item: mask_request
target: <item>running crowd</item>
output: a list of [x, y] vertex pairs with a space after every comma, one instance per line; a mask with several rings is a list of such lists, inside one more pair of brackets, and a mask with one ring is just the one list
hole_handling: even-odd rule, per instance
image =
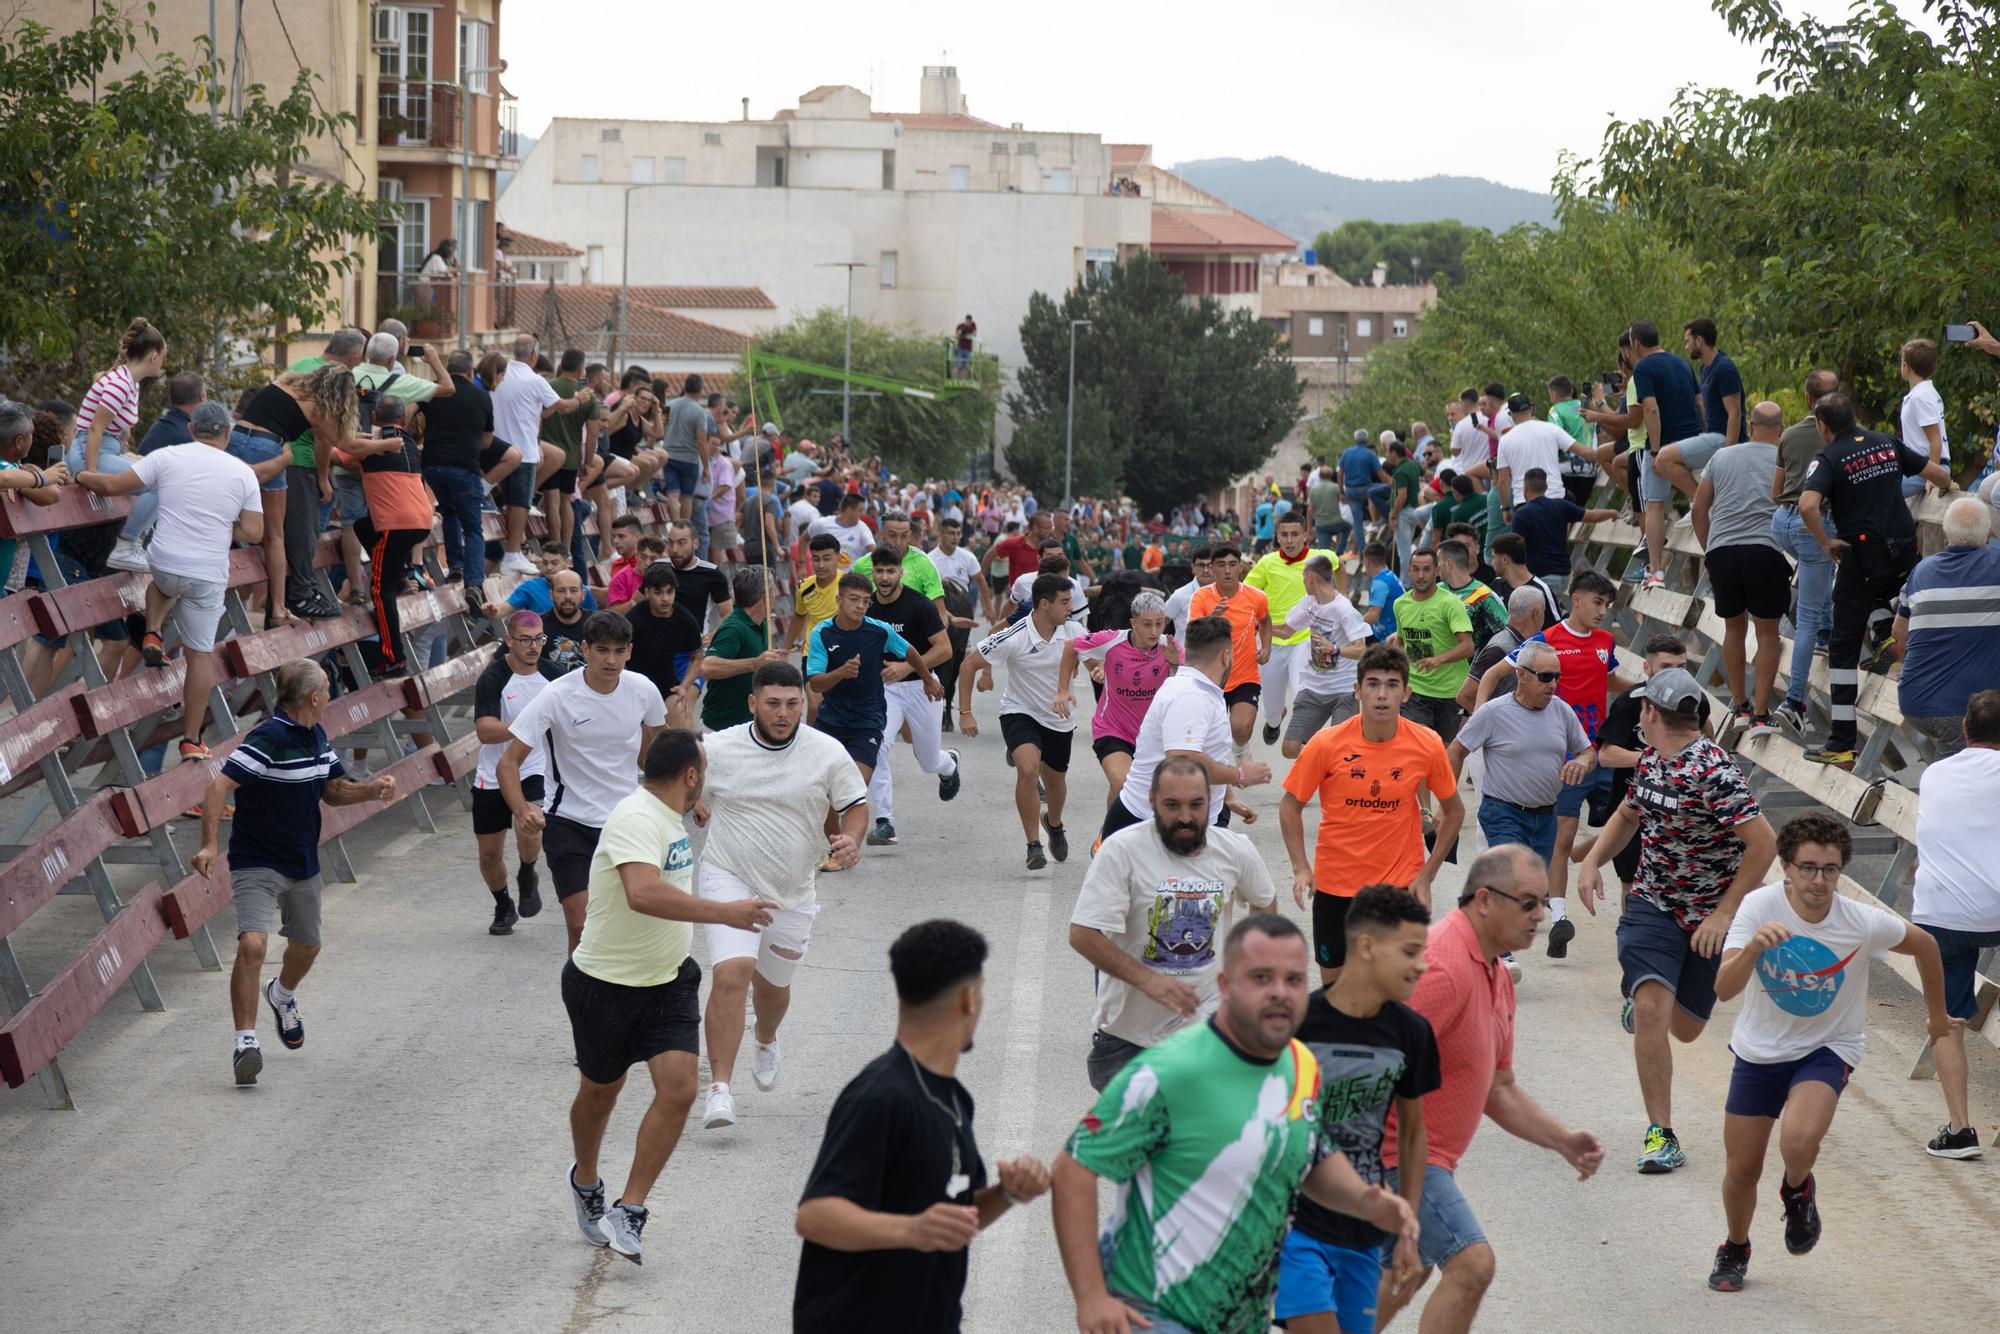
[[[1698, 1040], [1717, 1002], [1740, 995], [1723, 1137], [1725, 1233], [1707, 1280], [1723, 1292], [1745, 1285], [1757, 1191], [1777, 1128], [1786, 1249], [1809, 1252], [1822, 1230], [1813, 1165], [1864, 1043], [1870, 960], [1888, 951], [1914, 958], [1949, 1119], [1927, 1151], [1975, 1158], [1963, 1045], [1979, 950], [2000, 942], [2000, 885], [1977, 835], [2000, 793], [2000, 690], [1991, 689], [2000, 600], [1989, 499], [1949, 505], [1945, 550], [1918, 562], [1906, 478], [1952, 490], [1943, 432], [1924, 407], [1898, 437], [1865, 430], [1830, 375], [1809, 378], [1807, 421], [1744, 398], [1710, 321], [1694, 320], [1681, 359], [1642, 321], [1619, 337], [1621, 376], [1583, 387], [1552, 377], [1546, 416], [1497, 384], [1449, 404], [1451, 455], [1423, 426], [1355, 445], [1256, 506], [1249, 549], [1203, 511], [1151, 526], [1117, 503], [1046, 509], [1018, 488], [901, 482], [880, 465], [745, 419], [691, 375], [676, 394], [638, 369], [618, 378], [569, 351], [543, 372], [533, 339], [482, 361], [355, 330], [226, 411], [174, 376], [187, 442], [126, 446], [166, 344], [141, 320], [78, 411], [67, 463], [47, 462], [32, 414], [0, 406], [0, 483], [44, 504], [65, 484], [139, 499], [103, 553], [65, 533], [62, 559], [152, 573], [135, 652], [105, 627], [118, 670], [188, 660], [186, 760], [207, 758], [195, 662], [213, 648], [231, 540], [264, 544], [272, 573], [267, 625], [340, 613], [311, 571], [326, 505], [347, 534], [346, 585], [373, 608], [384, 672], [411, 669], [394, 606], [442, 515], [442, 567], [502, 631], [475, 689], [474, 838], [494, 936], [543, 911], [543, 866], [567, 930], [561, 984], [578, 1066], [568, 1187], [582, 1238], [640, 1262], [650, 1194], [692, 1116], [709, 1131], [737, 1123], [736, 1064], [767, 1094], [781, 1081], [780, 1032], [821, 906], [817, 883], [898, 839], [891, 750], [904, 742], [945, 803], [961, 792], [960, 745], [979, 742], [974, 696], [994, 689], [1028, 874], [1068, 860], [1079, 667], [1107, 801], [1084, 817], [1088, 859], [1068, 938], [1098, 978], [1082, 1072], [1098, 1096], [1054, 1160], [982, 1160], [957, 1064], [981, 1017], [985, 940], [957, 921], [919, 922], [890, 946], [897, 1038], [837, 1098], [799, 1206], [796, 1329], [958, 1328], [969, 1244], [1002, 1215], [1047, 1193], [1079, 1330], [1360, 1332], [1383, 1328], [1435, 1276], [1422, 1327], [1467, 1330], [1495, 1273], [1495, 1251], [1455, 1173], [1486, 1117], [1590, 1178], [1606, 1155], [1599, 1136], [1555, 1119], [1514, 1077], [1515, 989], [1536, 939], [1559, 962], [1579, 939], [1568, 891], [1594, 916], [1619, 877], [1615, 946], [1643, 1113], [1634, 1170], [1667, 1175], [1689, 1160], [1674, 1127], [1672, 1043]], [[319, 808], [394, 796], [394, 780], [350, 772], [319, 726], [338, 677], [308, 659], [279, 670], [273, 711], [227, 758], [204, 797], [198, 871], [228, 867], [237, 903], [233, 1077], [257, 1083], [259, 994], [288, 1049], [305, 1042], [297, 991], [320, 950]], [[1858, 654], [1877, 620], [1880, 667], [1901, 652], [1903, 713], [1940, 744], [1920, 783], [1915, 925], [1838, 892], [1854, 847], [1844, 823], [1815, 811], [1773, 828], [1728, 747], [1804, 719], [1817, 599], [1830, 598], [1831, 731], [1815, 758], [1852, 763]], [[1618, 585], [1570, 560], [1570, 525], [1618, 517], [1587, 502], [1604, 480], [1638, 497], [1645, 587], [1663, 583], [1674, 489], [1686, 493], [1726, 645], [1729, 715], [1718, 719], [1672, 635], [1620, 649], [1607, 625]], [[604, 1131], [633, 1065], [653, 1083], [620, 1190], [602, 1176]], [[1248, 790], [1273, 783], [1299, 929], [1251, 840]], [[1794, 697], [1772, 707], [1780, 618], [1792, 614]], [[672, 519], [660, 539], [625, 511], [629, 496], [662, 495]], [[1901, 353], [1918, 404], [1937, 350], [1918, 339]], [[1796, 523], [1838, 573], [1816, 584], [1790, 535]], [[1433, 885], [1462, 852], [1469, 860], [1455, 904], [1433, 905]], [[273, 916], [287, 941], [278, 977], [257, 987]], [[1098, 1180], [1115, 1184], [1118, 1204], [1100, 1221]]]

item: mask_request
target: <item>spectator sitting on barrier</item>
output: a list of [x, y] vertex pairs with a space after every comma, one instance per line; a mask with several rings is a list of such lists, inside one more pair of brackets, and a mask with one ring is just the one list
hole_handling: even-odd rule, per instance
[[[51, 505], [60, 497], [60, 487], [70, 481], [66, 466], [59, 462], [44, 468], [26, 461], [35, 436], [35, 412], [30, 406], [20, 403], [0, 401], [0, 492], [15, 493], [36, 505]], [[25, 551], [13, 538], [0, 539], [0, 592], [9, 593], [19, 590], [25, 577], [26, 562]], [[9, 493], [4, 499], [11, 501], [18, 497]]]
[[86, 471], [76, 479], [85, 488], [102, 495], [128, 495], [150, 487], [158, 499], [156, 529], [145, 554], [153, 577], [146, 594], [146, 628], [139, 648], [148, 666], [163, 667], [167, 654], [160, 630], [171, 611], [181, 643], [184, 663], [184, 735], [178, 750], [182, 761], [208, 759], [211, 752], [201, 739], [206, 719], [208, 692], [214, 681], [212, 651], [228, 585], [230, 538], [254, 545], [263, 541], [263, 519], [259, 480], [250, 467], [227, 453], [232, 423], [229, 411], [219, 403], [198, 404], [189, 421], [194, 443], [159, 449], [117, 472]]
[[206, 390], [202, 375], [192, 371], [182, 371], [168, 378], [167, 385], [169, 405], [151, 425], [139, 443], [138, 453], [142, 456], [173, 445], [189, 443], [193, 439], [189, 426], [192, 409], [205, 400]]
[[[569, 554], [552, 546], [544, 546], [534, 559], [541, 570], [540, 575], [524, 580], [510, 593], [504, 604], [488, 603], [481, 608], [489, 619], [502, 620], [511, 610], [530, 610], [546, 617], [555, 603], [553, 591], [557, 577], [571, 570]], [[580, 606], [588, 613], [600, 608], [588, 588], [583, 588]]]
[[363, 783], [348, 779], [320, 724], [329, 700], [327, 676], [318, 663], [301, 659], [283, 665], [275, 674], [277, 700], [274, 710], [225, 761], [204, 795], [201, 844], [191, 861], [197, 874], [213, 876], [218, 862], [218, 821], [233, 792], [239, 796], [239, 814], [233, 821], [228, 865], [239, 929], [230, 993], [236, 1037], [232, 1060], [237, 1085], [254, 1084], [264, 1064], [256, 1033], [258, 983], [274, 908], [280, 915], [280, 933], [288, 939], [279, 975], [264, 986], [262, 994], [276, 1016], [280, 1040], [291, 1050], [303, 1046], [305, 1035], [295, 993], [321, 949], [320, 807], [395, 800], [397, 788], [393, 775]]
[[1966, 744], [1961, 722], [1969, 698], [1994, 680], [1994, 663], [2000, 660], [2000, 550], [1987, 545], [1993, 527], [1988, 501], [1964, 495], [1948, 505], [1943, 525], [1947, 548], [1922, 559], [1908, 577], [1898, 601], [1892, 634], [1904, 661], [1898, 685], [1900, 711], [1909, 726], [1938, 743], [1940, 757], [1952, 755]]

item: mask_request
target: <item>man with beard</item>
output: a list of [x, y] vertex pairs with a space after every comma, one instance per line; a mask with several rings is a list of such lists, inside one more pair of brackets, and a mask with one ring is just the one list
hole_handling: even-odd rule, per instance
[[1217, 936], [1226, 932], [1232, 900], [1263, 912], [1275, 902], [1275, 888], [1263, 861], [1247, 837], [1226, 828], [1209, 828], [1210, 778], [1202, 763], [1187, 755], [1169, 755], [1153, 772], [1150, 794], [1153, 819], [1118, 831], [1102, 842], [1085, 877], [1069, 926], [1070, 946], [1097, 970], [1096, 1022], [1086, 1069], [1093, 1088], [1099, 1091], [1134, 1057], [1216, 1007]]
[[540, 662], [540, 672], [553, 680], [582, 666], [584, 662], [582, 631], [587, 619], [584, 605], [586, 594], [581, 578], [576, 572], [565, 570], [555, 575], [550, 582], [552, 607], [542, 618], [543, 647]]
[[[1408, 1281], [1415, 1274], [1416, 1217], [1404, 1200], [1363, 1181], [1343, 1152], [1322, 1153], [1317, 1058], [1295, 1036], [1307, 1008], [1309, 959], [1299, 927], [1276, 914], [1258, 913], [1237, 922], [1223, 946], [1216, 1013], [1134, 1057], [1109, 1084], [1073, 1134], [1054, 1167], [1054, 1219], [1061, 1259], [1076, 1303], [1078, 1328], [1095, 1332], [1151, 1327], [1217, 1334], [1260, 1334], [1269, 1327], [1278, 1266], [1274, 1262], [1298, 1194], [1397, 1234], [1396, 1276]], [[1097, 1228], [1099, 1177], [1118, 1183], [1118, 1201], [1103, 1234]]]
[[774, 1089], [779, 1069], [778, 1027], [790, 1004], [790, 984], [807, 947], [817, 911], [816, 878], [823, 861], [843, 870], [856, 864], [867, 819], [867, 787], [846, 746], [823, 731], [801, 726], [806, 685], [798, 669], [788, 662], [766, 662], [753, 674], [749, 721], [707, 737], [707, 796], [695, 810], [695, 823], [709, 827], [697, 883], [699, 897], [716, 904], [763, 898], [777, 905], [761, 932], [714, 924], [705, 927], [713, 983], [704, 1018], [712, 1082], [707, 1094], [702, 1125], [709, 1130], [734, 1124], [737, 1117], [729, 1085], [743, 1034], [746, 992], [757, 1016], [752, 1075], [761, 1091]]
[[874, 550], [854, 561], [850, 572], [870, 578], [878, 563], [902, 565], [903, 571], [902, 586], [930, 601], [942, 621], [948, 616], [943, 603], [943, 588], [939, 572], [931, 557], [913, 545], [911, 521], [907, 513], [899, 510], [891, 510], [881, 515], [879, 535]]
[[667, 555], [677, 577], [677, 605], [687, 610], [706, 634], [710, 608], [718, 625], [728, 617], [733, 608], [731, 583], [715, 565], [699, 557], [695, 531], [691, 521], [677, 520], [669, 525], [667, 533]]

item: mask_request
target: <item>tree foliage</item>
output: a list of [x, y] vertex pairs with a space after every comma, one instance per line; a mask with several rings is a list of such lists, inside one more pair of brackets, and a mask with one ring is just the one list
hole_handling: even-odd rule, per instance
[[1441, 284], [1463, 282], [1466, 276], [1464, 253], [1484, 231], [1450, 219], [1410, 223], [1384, 223], [1366, 219], [1350, 219], [1331, 231], [1320, 231], [1315, 242], [1316, 260], [1352, 283], [1368, 284], [1377, 263], [1386, 265], [1389, 281], [1396, 283], [1435, 281]]
[[[926, 399], [895, 394], [876, 396], [857, 386], [851, 401], [850, 455], [879, 454], [894, 471], [915, 476], [942, 477], [961, 473], [971, 455], [991, 441], [998, 400], [999, 369], [990, 355], [975, 353], [970, 372], [976, 390]], [[949, 364], [944, 337], [857, 320], [853, 321], [852, 370], [931, 389], [944, 383]], [[821, 439], [841, 429], [842, 403], [840, 381], [789, 373], [771, 381], [787, 433]], [[842, 308], [824, 307], [757, 336], [756, 348], [834, 368], [842, 366], [847, 319]], [[761, 405], [764, 382], [759, 380], [758, 401]]]
[[[1062, 439], [1068, 389], [1071, 320], [1090, 320], [1076, 335], [1077, 493], [1090, 494], [1082, 480], [1122, 473], [1124, 491], [1149, 511], [1163, 511], [1193, 495], [1213, 490], [1262, 464], [1299, 415], [1299, 387], [1280, 334], [1245, 310], [1226, 311], [1211, 297], [1189, 300], [1181, 281], [1153, 256], [1142, 254], [1068, 290], [1059, 301], [1035, 292], [1020, 330], [1025, 359], [1007, 403], [1018, 430], [1028, 435], [1028, 457], [1040, 468], [1053, 432], [1056, 474], [1040, 490], [1059, 496]], [[1085, 425], [1096, 413], [1101, 403], [1104, 432]]]
[[104, 84], [99, 80], [122, 58], [159, 42], [156, 30], [107, 5], [75, 34], [61, 37], [29, 21], [0, 37], [0, 341], [15, 392], [76, 393], [112, 359], [117, 334], [134, 316], [146, 316], [165, 331], [175, 363], [202, 366], [216, 345], [262, 344], [276, 318], [311, 328], [328, 313], [330, 280], [358, 265], [355, 241], [376, 234], [378, 204], [340, 181], [324, 179], [303, 168], [311, 141], [337, 135], [352, 118], [320, 112], [305, 70], [275, 102], [260, 85], [246, 89], [241, 111], [210, 120], [210, 92], [224, 80], [221, 64], [202, 41], [194, 64], [169, 51], [146, 49], [145, 68]]

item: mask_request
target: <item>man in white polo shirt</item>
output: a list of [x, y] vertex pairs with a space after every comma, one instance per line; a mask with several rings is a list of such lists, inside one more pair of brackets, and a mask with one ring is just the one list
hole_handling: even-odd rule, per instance
[[[1068, 839], [1062, 818], [1076, 717], [1055, 713], [1054, 700], [1062, 683], [1058, 680], [1064, 642], [1082, 633], [1082, 625], [1071, 618], [1072, 585], [1066, 575], [1038, 575], [1032, 586], [1030, 614], [986, 639], [968, 655], [960, 674], [960, 729], [967, 738], [976, 738], [978, 729], [970, 706], [972, 689], [992, 690], [994, 662], [1008, 664], [1008, 680], [1001, 704], [1000, 724], [1004, 742], [1016, 771], [1015, 802], [1026, 837], [1026, 870], [1043, 869], [1052, 855], [1059, 863], [1068, 857]], [[1046, 794], [1046, 814], [1037, 787], [1038, 780]], [[1049, 835], [1046, 854], [1039, 832]]]

